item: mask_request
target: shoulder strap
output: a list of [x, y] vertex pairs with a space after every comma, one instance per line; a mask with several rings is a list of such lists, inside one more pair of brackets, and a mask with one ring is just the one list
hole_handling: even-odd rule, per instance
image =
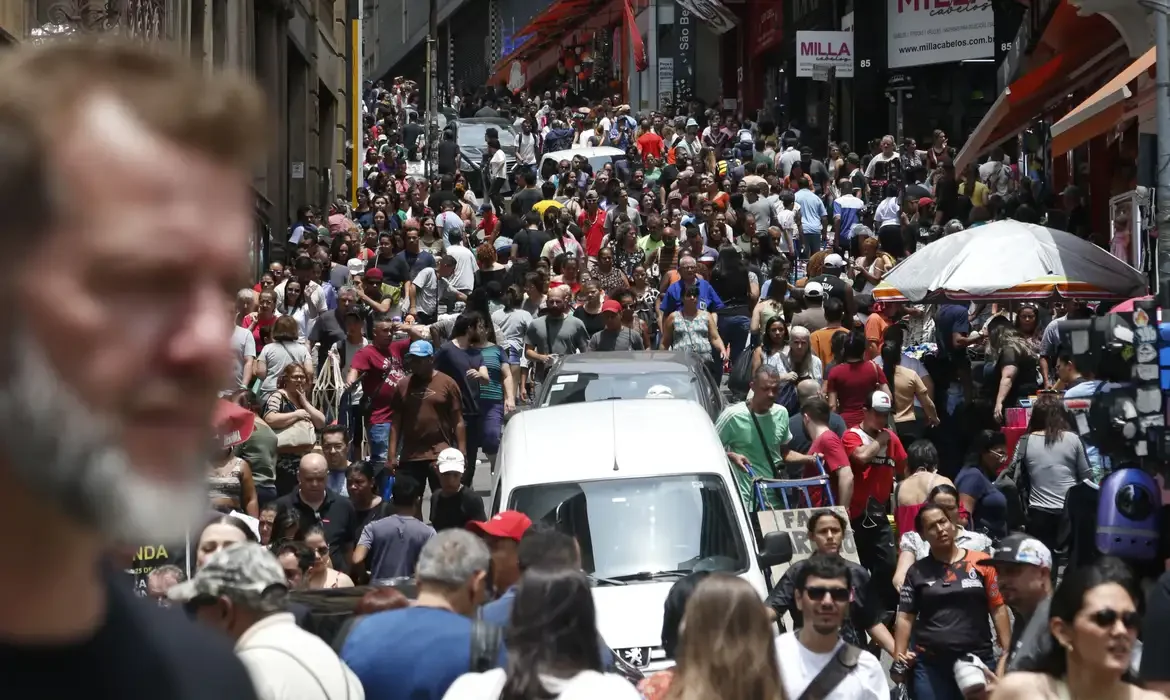
[[475, 619], [472, 624], [471, 635], [470, 672], [475, 673], [483, 673], [497, 666], [502, 633], [500, 628], [482, 619]]
[[861, 649], [846, 642], [837, 652], [830, 661], [817, 675], [797, 700], [824, 700], [856, 667], [860, 658]]
[[758, 436], [761, 441], [764, 452], [774, 476], [778, 475], [769, 444], [763, 432], [760, 424], [754, 412], [749, 406], [747, 409], [752, 421]]
[[[245, 648], [244, 651], [260, 649], [277, 652], [282, 654], [293, 660], [296, 664], [300, 666], [311, 676], [322, 693], [325, 700], [330, 700], [332, 696], [327, 687], [318, 675], [305, 663], [297, 656], [285, 649], [276, 646], [260, 645]], [[345, 664], [338, 657], [338, 661], [341, 666], [341, 679], [346, 689], [346, 699], [350, 699], [349, 679], [345, 672], [346, 668]]]

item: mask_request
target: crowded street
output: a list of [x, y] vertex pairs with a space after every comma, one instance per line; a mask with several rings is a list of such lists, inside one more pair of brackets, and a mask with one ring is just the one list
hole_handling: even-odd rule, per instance
[[[11, 501], [0, 536], [14, 557], [0, 569], [0, 671], [21, 696], [209, 700], [1154, 700], [1170, 698], [1170, 24], [1170, 7], [1099, 0], [432, 0], [415, 3], [183, 0], [183, 7], [128, 0], [114, 10], [79, 0], [1, 14], [0, 111], [0, 209], [9, 219], [7, 332], [0, 340], [0, 481]], [[231, 44], [220, 32], [251, 12], [256, 35]]]

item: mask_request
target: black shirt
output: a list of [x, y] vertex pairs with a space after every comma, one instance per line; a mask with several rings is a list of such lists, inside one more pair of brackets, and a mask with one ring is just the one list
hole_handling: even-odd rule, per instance
[[291, 508], [296, 509], [300, 518], [300, 527], [302, 534], [309, 526], [318, 525], [323, 528], [326, 540], [330, 548], [330, 556], [335, 569], [346, 573], [350, 568], [346, 550], [352, 549], [360, 532], [360, 523], [355, 509], [349, 498], [326, 491], [325, 498], [319, 509], [315, 510], [301, 499], [299, 488], [275, 500], [279, 512]]
[[591, 337], [604, 329], [604, 320], [600, 311], [596, 313], [589, 313], [582, 306], [574, 310], [573, 315], [584, 323], [588, 336]]
[[437, 154], [438, 172], [441, 174], [454, 174], [458, 169], [458, 144], [454, 141], [444, 140], [437, 145]]
[[432, 194], [428, 199], [427, 205], [433, 212], [441, 212], [443, 203], [447, 201], [452, 201], [457, 203], [460, 201], [458, 197], [453, 191], [445, 190], [439, 190]]
[[395, 286], [407, 281], [412, 281], [423, 268], [435, 266], [435, 260], [430, 252], [423, 250], [415, 254], [404, 250], [398, 253], [383, 270], [385, 283]]
[[390, 501], [382, 500], [378, 505], [366, 510], [359, 510], [355, 508], [358, 524], [358, 532], [360, 533], [365, 526], [375, 521], [388, 516], [393, 513]]
[[20, 647], [0, 642], [0, 671], [14, 696], [26, 694], [40, 698], [165, 698], [169, 700], [252, 700], [257, 696], [247, 672], [233, 652], [231, 639], [187, 620], [179, 609], [162, 609], [146, 601], [135, 599], [123, 582], [120, 586], [115, 573], [104, 573], [108, 600], [105, 622], [85, 640], [64, 645]]
[[[868, 594], [870, 578], [868, 571], [856, 563], [845, 560], [849, 574], [849, 583], [853, 596], [848, 617], [841, 628], [841, 636], [846, 642], [865, 648], [865, 631], [882, 621], [885, 612], [876, 598]], [[807, 564], [807, 559], [792, 563], [765, 601], [776, 613], [778, 621], [786, 611], [792, 616], [794, 630], [802, 628], [803, 617], [796, 604], [795, 580], [798, 574]]]
[[403, 136], [403, 144], [407, 150], [408, 159], [413, 160], [418, 160], [418, 153], [417, 144], [418, 140], [424, 133], [423, 125], [412, 122], [405, 125], [402, 130]]
[[992, 651], [991, 634], [987, 615], [1003, 603], [993, 569], [977, 563], [989, 558], [984, 553], [965, 550], [964, 558], [954, 563], [945, 563], [931, 556], [916, 561], [908, 571], [900, 595], [899, 610], [915, 616], [913, 631], [917, 647], [929, 657], [947, 660], [969, 652], [988, 657]]
[[[321, 315], [310, 334], [309, 339], [311, 343], [320, 343], [318, 350], [317, 367], [323, 367], [328, 356], [329, 350], [346, 338], [342, 323], [338, 318], [335, 310]], [[343, 355], [340, 359], [344, 362], [346, 358]]]
[[543, 248], [553, 237], [549, 232], [540, 229], [526, 228], [517, 234], [513, 241], [517, 248], [518, 257], [532, 261], [538, 260]]
[[1170, 664], [1166, 664], [1166, 659], [1170, 659], [1170, 573], [1166, 573], [1159, 578], [1148, 594], [1143, 627], [1143, 647], [1140, 679], [1144, 682], [1170, 682]]
[[535, 204], [543, 200], [542, 192], [538, 189], [525, 187], [512, 196], [511, 210], [514, 215], [521, 217], [530, 212]]
[[474, 491], [466, 487], [461, 487], [458, 493], [453, 495], [447, 495], [440, 491], [436, 491], [432, 494], [430, 514], [432, 526], [436, 532], [446, 529], [463, 528], [470, 522], [480, 522], [488, 520], [486, 514], [482, 498], [476, 495]]

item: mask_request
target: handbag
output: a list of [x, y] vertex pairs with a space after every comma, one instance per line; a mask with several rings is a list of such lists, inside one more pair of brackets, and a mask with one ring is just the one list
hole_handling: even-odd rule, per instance
[[285, 428], [277, 433], [277, 447], [305, 447], [314, 445], [316, 441], [316, 431], [311, 421], [306, 419], [302, 419]]
[[736, 397], [746, 397], [750, 387], [752, 358], [754, 354], [754, 349], [749, 349], [741, 352], [732, 367], [729, 375], [727, 387], [730, 393]]
[[1025, 461], [1030, 434], [1025, 434], [1017, 445], [1016, 452], [1010, 464], [995, 478], [994, 485], [1005, 497], [1007, 508], [1007, 527], [1009, 531], [1020, 531], [1025, 527], [1028, 513], [1029, 490], [1027, 468]]

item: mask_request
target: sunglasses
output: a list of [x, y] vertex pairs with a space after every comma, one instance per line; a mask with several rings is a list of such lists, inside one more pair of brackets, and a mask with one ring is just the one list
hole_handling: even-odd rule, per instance
[[1107, 630], [1113, 627], [1119, 619], [1127, 630], [1134, 630], [1138, 628], [1140, 624], [1140, 615], [1135, 611], [1129, 611], [1121, 614], [1117, 611], [1110, 608], [1104, 608], [1089, 615], [1089, 619], [1096, 625], [1104, 630]]
[[822, 587], [814, 586], [805, 589], [805, 593], [811, 600], [818, 601], [822, 601], [826, 595], [829, 595], [834, 602], [848, 602], [851, 596], [851, 592], [849, 588], [841, 587]]

